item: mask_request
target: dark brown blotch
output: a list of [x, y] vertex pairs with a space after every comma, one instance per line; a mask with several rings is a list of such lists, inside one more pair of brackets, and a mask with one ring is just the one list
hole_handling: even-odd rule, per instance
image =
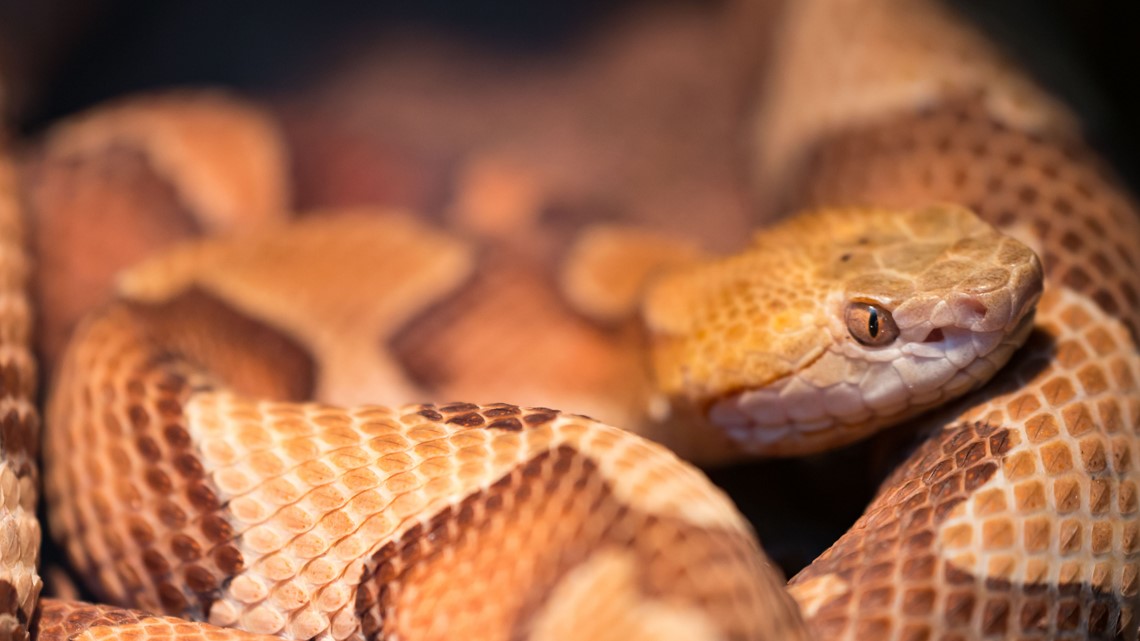
[[485, 423], [485, 419], [479, 414], [475, 412], [468, 412], [470, 413], [462, 414], [449, 418], [446, 423], [456, 425], [466, 427], [477, 427]]
[[489, 424], [488, 427], [492, 429], [499, 429], [509, 431], [520, 431], [523, 427], [521, 422], [516, 418], [510, 417], [512, 418], [499, 419]]
[[558, 416], [552, 409], [535, 413], [528, 414], [524, 416], [523, 421], [529, 426], [533, 427], [543, 425], [552, 421]]
[[443, 415], [436, 411], [432, 409], [422, 409], [417, 414], [431, 421], [435, 422], [442, 421]]
[[217, 567], [228, 577], [233, 577], [243, 571], [244, 567], [244, 560], [243, 556], [236, 546], [230, 545], [224, 545], [215, 549], [212, 556]]
[[461, 402], [459, 403], [453, 403], [442, 406], [438, 409], [445, 413], [449, 413], [470, 412], [480, 409], [476, 404]]
[[496, 404], [486, 409], [483, 413], [487, 418], [496, 418], [508, 416], [515, 416], [521, 413], [521, 409], [517, 406], [502, 404]]

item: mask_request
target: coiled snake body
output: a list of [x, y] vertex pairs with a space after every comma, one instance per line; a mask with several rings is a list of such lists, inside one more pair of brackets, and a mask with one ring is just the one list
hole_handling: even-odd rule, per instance
[[[562, 399], [706, 462], [850, 442], [891, 422], [914, 419], [929, 432], [850, 531], [791, 582], [789, 592], [763, 558], [747, 524], [707, 479], [659, 445], [581, 416], [507, 404], [397, 405], [422, 393], [422, 380], [403, 375], [387, 345], [408, 330], [439, 353], [431, 321], [405, 329], [447, 292], [470, 291], [479, 258], [468, 241], [400, 217], [345, 217], [283, 226], [271, 131], [257, 130], [248, 111], [206, 100], [196, 107], [175, 100], [114, 109], [63, 129], [46, 145], [74, 173], [135, 130], [152, 164], [177, 176], [180, 202], [199, 211], [200, 228], [222, 230], [245, 208], [269, 230], [188, 245], [123, 272], [113, 294], [63, 342], [79, 312], [41, 295], [72, 319], [44, 330], [44, 351], [56, 355], [46, 420], [45, 487], [51, 527], [86, 580], [102, 599], [206, 622], [44, 599], [36, 616], [35, 415], [26, 265], [13, 175], [0, 173], [5, 631], [15, 637], [1137, 639], [1140, 564], [1140, 219], [1131, 203], [1083, 149], [1067, 116], [970, 31], [928, 3], [904, 0], [805, 0], [792, 6], [757, 134], [758, 186], [767, 201], [818, 209], [760, 234], [754, 249], [711, 263], [661, 239], [636, 241], [652, 266], [674, 270], [652, 281], [642, 300], [656, 387], [612, 392], [614, 374], [594, 378], [591, 386], [554, 389], [562, 378], [521, 369], [524, 397]], [[568, 256], [586, 261], [563, 272], [570, 299], [583, 301], [612, 256], [637, 256], [613, 229], [581, 242]], [[60, 210], [82, 209], [100, 192], [61, 192], [31, 171], [26, 197], [37, 237], [69, 225]], [[234, 126], [252, 151], [223, 170], [210, 169], [209, 141]], [[642, 345], [632, 338], [601, 360], [628, 374]], [[620, 322], [629, 296], [579, 312]], [[499, 393], [493, 380], [454, 384], [477, 399]], [[39, 250], [40, 264], [58, 267], [67, 259]], [[1026, 244], [999, 235], [956, 202]], [[353, 283], [348, 299], [329, 283]], [[493, 364], [503, 357], [489, 349], [478, 355]]]

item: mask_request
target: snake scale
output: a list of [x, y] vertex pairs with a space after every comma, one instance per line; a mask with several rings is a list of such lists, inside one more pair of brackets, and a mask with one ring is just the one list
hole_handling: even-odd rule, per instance
[[[688, 243], [620, 228], [594, 228], [561, 253], [541, 232], [520, 244], [494, 226], [468, 220], [468, 236], [394, 214], [322, 215], [288, 222], [283, 146], [266, 116], [234, 100], [181, 94], [122, 102], [57, 127], [23, 165], [0, 164], [0, 378], [5, 409], [0, 430], [0, 635], [20, 639], [425, 638], [986, 639], [1138, 639], [1140, 520], [1137, 495], [1140, 449], [1140, 217], [1135, 206], [1082, 142], [1074, 119], [958, 18], [924, 0], [799, 0], [788, 5], [752, 141], [758, 200], [782, 211], [808, 211], [761, 232], [752, 248], [712, 260]], [[791, 455], [852, 441], [901, 420], [924, 435], [848, 533], [785, 587], [741, 515], [696, 469], [641, 433], [700, 463], [765, 454]], [[104, 606], [39, 596], [36, 464], [41, 448], [50, 530]], [[567, 262], [551, 281], [570, 302], [562, 306], [517, 264], [549, 254]], [[43, 427], [39, 426], [29, 279], [34, 279], [38, 347], [50, 385]], [[82, 265], [59, 246], [66, 237], [99, 239], [102, 229], [132, 232], [114, 248], [95, 243]], [[520, 403], [416, 403], [425, 393]], [[151, 249], [207, 235], [151, 257]], [[545, 408], [589, 412], [607, 423]]]

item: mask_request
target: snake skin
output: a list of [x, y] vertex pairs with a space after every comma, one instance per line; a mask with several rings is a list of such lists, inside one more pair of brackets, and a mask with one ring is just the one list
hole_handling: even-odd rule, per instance
[[[792, 206], [924, 206], [936, 201], [962, 202], [1038, 251], [1048, 279], [1030, 342], [991, 385], [925, 420], [932, 433], [892, 476], [852, 531], [790, 583], [809, 633], [732, 505], [696, 472], [656, 446], [583, 417], [499, 403], [346, 408], [299, 402], [313, 392], [352, 388], [321, 370], [321, 351], [202, 283], [194, 256], [176, 261], [181, 286], [159, 294], [129, 282], [118, 301], [83, 323], [59, 370], [49, 414], [47, 493], [53, 529], [102, 598], [248, 629], [249, 633], [104, 606], [44, 600], [36, 617], [35, 433], [34, 370], [27, 348], [29, 316], [22, 294], [27, 270], [8, 168], [0, 176], [3, 280], [3, 446], [4, 564], [0, 571], [0, 634], [23, 638], [251, 638], [263, 633], [296, 638], [624, 638], [1137, 639], [1140, 635], [1140, 519], [1138, 515], [1140, 392], [1140, 274], [1134, 251], [1140, 228], [1136, 208], [1082, 144], [1072, 119], [978, 36], [932, 4], [914, 0], [796, 0], [758, 135], [759, 192]], [[166, 202], [200, 216], [186, 236], [216, 224], [217, 200], [186, 198], [192, 188]], [[267, 359], [247, 366], [246, 354]]]
[[[74, 564], [105, 600], [298, 639], [486, 638], [580, 638], [580, 617], [598, 626], [595, 638], [649, 638], [664, 633], [700, 638], [794, 639], [799, 618], [777, 575], [763, 559], [747, 524], [724, 495], [695, 470], [655, 444], [587, 419], [540, 408], [468, 404], [341, 408], [287, 401], [308, 393], [285, 358], [280, 336], [234, 311], [205, 291], [189, 288], [166, 300], [115, 304], [80, 327], [61, 366], [49, 412], [46, 489], [53, 531], [60, 535]], [[238, 358], [268, 358], [268, 368], [229, 368]], [[293, 284], [278, 289], [282, 304], [303, 296]]]
[[[1069, 119], [973, 34], [933, 4], [889, 0], [797, 2], [788, 28], [789, 50], [776, 69], [775, 87], [758, 132], [761, 158], [789, 157], [781, 202], [794, 206], [874, 204], [911, 207], [939, 201], [961, 202], [1039, 251], [1047, 278], [1034, 335], [1005, 371], [979, 394], [931, 420], [935, 432], [889, 480], [861, 520], [825, 554], [790, 582], [815, 637], [834, 639], [1136, 639], [1140, 634], [1140, 520], [1136, 487], [1140, 481], [1140, 357], [1137, 353], [1140, 215], [1135, 205], [1081, 142]], [[780, 188], [761, 184], [771, 198]]]
[[222, 628], [175, 618], [151, 615], [141, 611], [48, 598], [39, 603], [39, 613], [31, 628], [31, 633], [37, 641], [97, 641], [101, 640], [170, 641], [267, 641], [276, 637], [253, 634], [239, 630]]
[[18, 640], [28, 638], [28, 628], [35, 609], [42, 582], [37, 570], [41, 535], [36, 513], [39, 478], [36, 465], [39, 447], [39, 418], [34, 404], [37, 385], [37, 371], [30, 347], [32, 317], [26, 291], [30, 265], [24, 247], [24, 226], [18, 201], [14, 169], [4, 147], [5, 143], [0, 140], [0, 637]]

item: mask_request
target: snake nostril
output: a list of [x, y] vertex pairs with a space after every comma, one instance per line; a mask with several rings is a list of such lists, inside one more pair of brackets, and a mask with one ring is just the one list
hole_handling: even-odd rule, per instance
[[965, 309], [974, 316], [977, 322], [984, 320], [988, 311], [984, 303], [977, 300], [969, 300], [965, 302]]
[[945, 337], [942, 328], [935, 328], [929, 332], [923, 341], [925, 343], [933, 343], [943, 341]]

